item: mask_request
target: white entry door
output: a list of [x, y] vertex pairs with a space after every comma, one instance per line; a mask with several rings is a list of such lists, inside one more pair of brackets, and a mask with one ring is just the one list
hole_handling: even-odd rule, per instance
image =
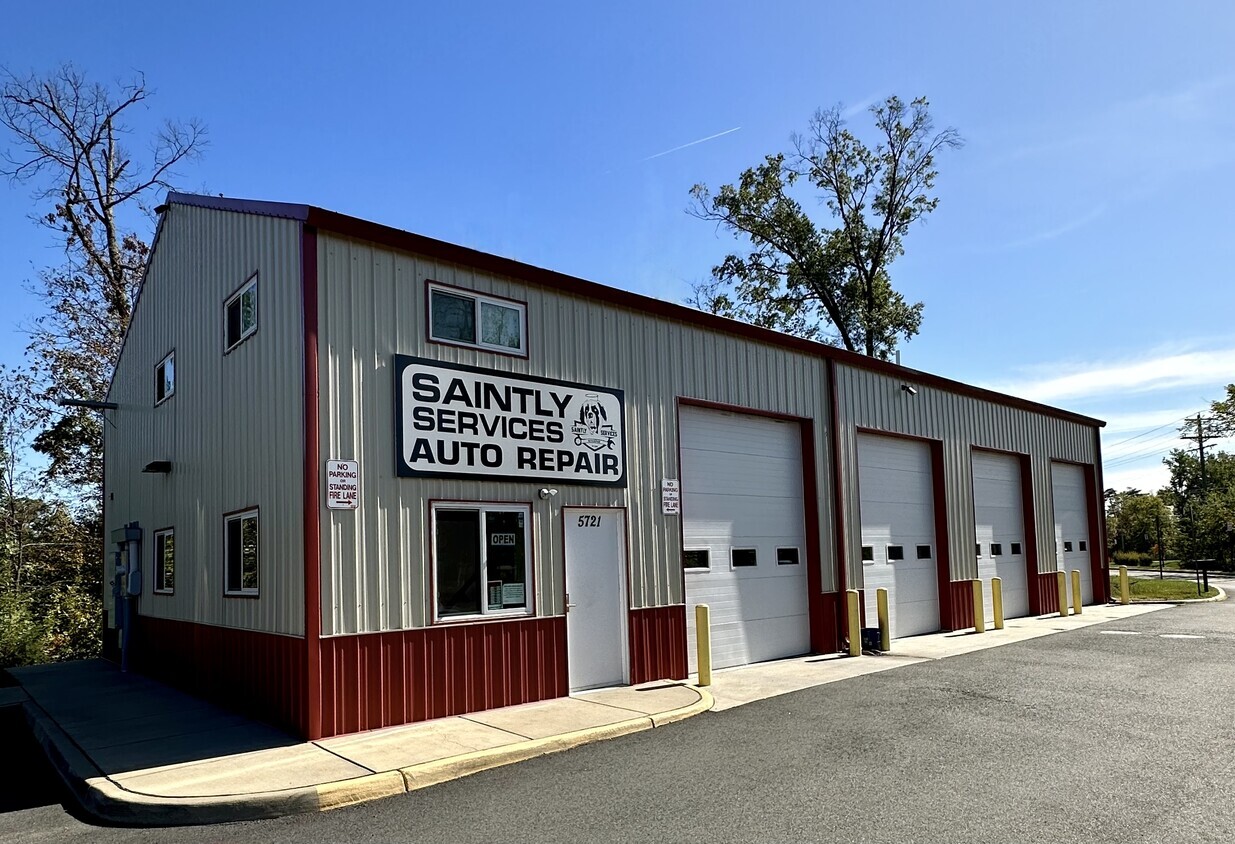
[[616, 509], [563, 508], [565, 547], [565, 577], [567, 600], [567, 639], [569, 687], [573, 691], [628, 683], [626, 635], [626, 534], [625, 511]]

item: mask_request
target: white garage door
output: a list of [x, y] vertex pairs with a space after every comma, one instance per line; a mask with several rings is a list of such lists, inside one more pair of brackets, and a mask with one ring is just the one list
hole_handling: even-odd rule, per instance
[[858, 446], [864, 597], [868, 627], [877, 625], [877, 588], [884, 587], [889, 590], [890, 631], [893, 638], [937, 631], [940, 626], [931, 463], [929, 446], [922, 442], [859, 433]]
[[[1082, 604], [1090, 604], [1093, 600], [1093, 587], [1088, 544], [1090, 540], [1083, 466], [1052, 462], [1052, 484], [1055, 530], [1056, 557], [1060, 570], [1068, 571], [1079, 570], [1081, 574], [1082, 588]], [[1071, 604], [1071, 574], [1068, 578], [1069, 602]]]
[[711, 607], [713, 667], [719, 668], [808, 653], [809, 637], [800, 430], [798, 424], [747, 415], [683, 407], [680, 416], [683, 538], [690, 670], [696, 670], [695, 605], [705, 603]]
[[1001, 581], [1005, 617], [1010, 618], [1028, 615], [1030, 611], [1023, 520], [1020, 461], [1014, 456], [974, 450], [972, 454], [972, 469], [978, 574], [983, 583], [986, 620], [994, 620], [991, 581], [996, 575]]

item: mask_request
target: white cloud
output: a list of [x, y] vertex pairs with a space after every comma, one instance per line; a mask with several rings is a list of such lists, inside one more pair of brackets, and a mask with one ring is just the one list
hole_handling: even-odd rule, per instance
[[1204, 392], [1216, 392], [1235, 378], [1235, 347], [1188, 351], [1164, 349], [1140, 359], [1111, 362], [1061, 363], [1035, 369], [1049, 374], [993, 385], [994, 389], [1031, 400], [1049, 403], [1075, 399], [1098, 399], [1104, 397], [1125, 397], [1129, 395], [1190, 387], [1202, 387]]
[[1149, 465], [1108, 471], [1104, 469], [1103, 477], [1104, 487], [1121, 491], [1131, 488], [1146, 492], [1155, 492], [1168, 485], [1170, 474], [1168, 469], [1159, 462]]
[[1051, 240], [1070, 233], [1082, 228], [1101, 217], [1107, 210], [1107, 205], [1099, 205], [1083, 215], [1060, 225], [996, 247], [996, 249], [1015, 249]]

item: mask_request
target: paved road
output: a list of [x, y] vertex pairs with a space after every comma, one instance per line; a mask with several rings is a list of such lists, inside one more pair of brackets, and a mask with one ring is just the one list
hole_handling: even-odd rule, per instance
[[[795, 841], [884, 842], [1228, 842], [1235, 833], [1235, 803], [1218, 797], [1235, 790], [1235, 601], [1189, 606], [825, 686], [483, 774], [398, 798], [320, 815], [220, 827], [161, 830], [102, 829], [81, 824], [56, 803], [0, 813], [0, 841], [216, 841], [607, 842], [618, 840], [716, 842]], [[1158, 727], [1112, 719], [1111, 713], [1136, 713]]]

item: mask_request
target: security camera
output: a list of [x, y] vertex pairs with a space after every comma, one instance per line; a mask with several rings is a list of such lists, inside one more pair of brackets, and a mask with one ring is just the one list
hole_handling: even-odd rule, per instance
[[909, 384], [902, 384], [900, 389], [910, 395], [917, 395], [917, 389]]
[[546, 500], [558, 494], [558, 490], [554, 488], [541, 488], [538, 493], [541, 500]]

